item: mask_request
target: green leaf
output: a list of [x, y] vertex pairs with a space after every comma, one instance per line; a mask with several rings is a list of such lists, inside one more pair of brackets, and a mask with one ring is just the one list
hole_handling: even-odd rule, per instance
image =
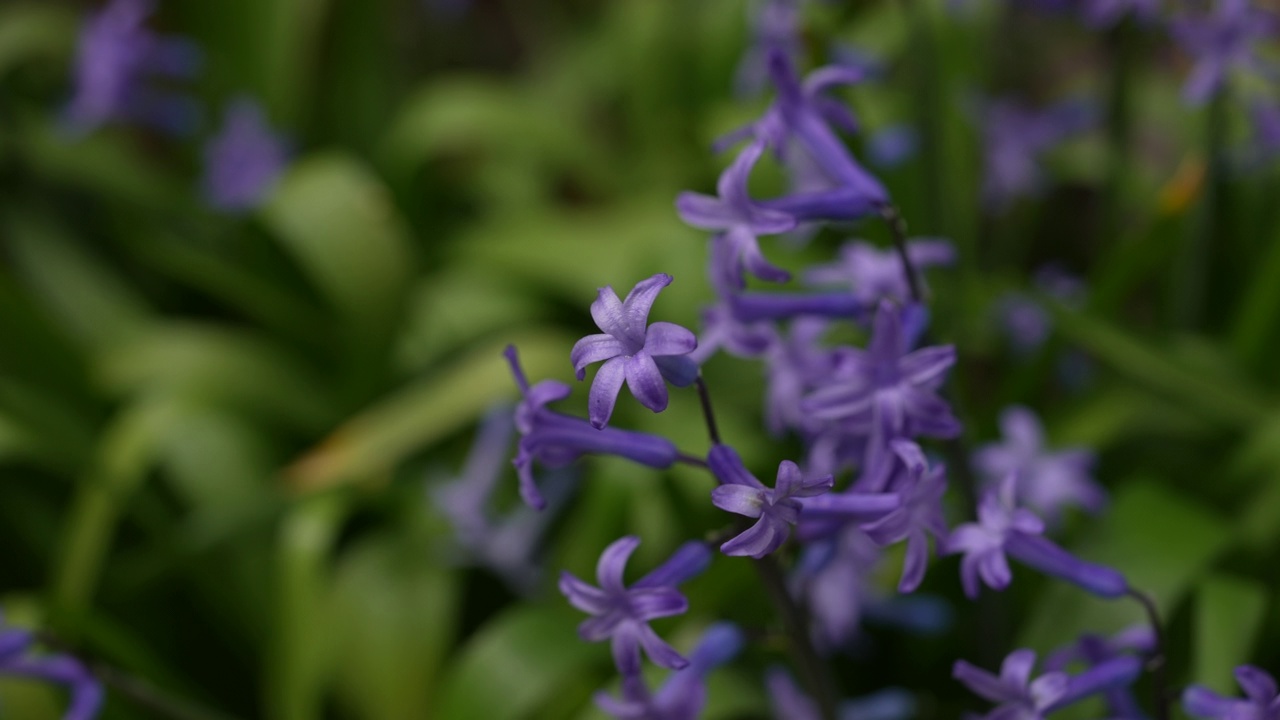
[[[1082, 558], [1118, 569], [1127, 577], [1131, 586], [1153, 597], [1166, 621], [1195, 582], [1232, 540], [1228, 524], [1195, 501], [1183, 497], [1167, 486], [1149, 480], [1135, 479], [1121, 484], [1112, 507], [1075, 551]], [[1047, 651], [1073, 641], [1081, 632], [1110, 633], [1145, 619], [1138, 604], [1125, 600], [1100, 600], [1066, 583], [1055, 582], [1048, 586], [1022, 634], [1024, 646]], [[1019, 567], [1014, 574], [1024, 576], [1034, 571]]]
[[31, 2], [0, 8], [0, 77], [23, 62], [33, 59], [60, 59], [70, 51], [75, 36], [76, 17], [66, 8], [41, 3]]
[[1194, 620], [1194, 664], [1193, 677], [1195, 681], [1227, 695], [1234, 695], [1236, 690], [1232, 669], [1249, 661], [1251, 651], [1257, 644], [1268, 599], [1267, 588], [1259, 582], [1221, 575], [1212, 575], [1202, 582], [1197, 593]]
[[577, 638], [575, 628], [582, 616], [559, 603], [550, 607], [514, 607], [489, 623], [467, 643], [443, 681], [434, 717], [444, 720], [513, 720], [524, 717], [555, 696], [564, 687], [572, 684], [601, 659], [601, 646], [584, 643]]

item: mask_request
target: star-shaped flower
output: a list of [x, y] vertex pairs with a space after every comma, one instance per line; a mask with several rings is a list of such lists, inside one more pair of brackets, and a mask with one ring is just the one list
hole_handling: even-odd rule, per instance
[[624, 380], [634, 396], [646, 407], [656, 413], [665, 410], [668, 404], [667, 381], [682, 387], [692, 383], [697, 376], [697, 365], [687, 355], [697, 347], [697, 339], [693, 332], [684, 327], [667, 322], [648, 323], [649, 312], [660, 291], [672, 282], [671, 275], [657, 274], [637, 284], [624, 300], [619, 300], [611, 286], [605, 286], [599, 290], [597, 299], [591, 304], [591, 313], [597, 325], [605, 333], [586, 336], [577, 342], [571, 352], [571, 360], [579, 380], [584, 379], [586, 366], [604, 360], [592, 384], [589, 399], [589, 418], [593, 426], [603, 429], [611, 415]]
[[833, 479], [830, 475], [805, 481], [798, 466], [793, 462], [784, 460], [779, 466], [774, 490], [767, 488], [746, 469], [736, 451], [726, 445], [716, 445], [708, 455], [708, 464], [721, 485], [712, 491], [712, 503], [723, 510], [758, 520], [752, 527], [724, 543], [720, 549], [727, 555], [760, 558], [773, 552], [786, 540], [799, 517], [801, 505], [797, 498], [816, 496], [831, 490]]
[[1246, 665], [1235, 668], [1235, 676], [1238, 683], [1245, 693], [1246, 699], [1224, 697], [1203, 686], [1193, 685], [1184, 692], [1182, 699], [1184, 709], [1192, 716], [1206, 720], [1280, 720], [1280, 698], [1274, 678], [1265, 671], [1255, 666]]
[[953, 676], [971, 689], [976, 694], [999, 705], [985, 716], [983, 720], [1042, 720], [1045, 713], [1068, 694], [1069, 676], [1062, 672], [1049, 672], [1031, 681], [1031, 675], [1036, 659], [1035, 651], [1027, 649], [1013, 651], [1003, 662], [999, 677], [962, 660], [956, 662], [953, 671]]

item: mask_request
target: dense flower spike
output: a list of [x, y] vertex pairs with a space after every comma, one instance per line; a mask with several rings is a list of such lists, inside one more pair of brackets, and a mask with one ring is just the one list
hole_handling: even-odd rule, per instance
[[798, 466], [790, 461], [783, 461], [779, 466], [774, 490], [767, 488], [746, 469], [736, 451], [726, 445], [716, 445], [708, 454], [708, 464], [721, 485], [712, 491], [712, 503], [723, 510], [758, 520], [752, 527], [722, 544], [721, 549], [726, 555], [760, 558], [775, 551], [789, 537], [790, 529], [798, 520], [801, 506], [797, 499], [822, 494], [832, 488], [833, 478], [828, 476], [808, 480], [804, 479]]
[[634, 396], [646, 407], [656, 413], [665, 410], [668, 403], [667, 380], [680, 387], [691, 384], [697, 376], [697, 366], [687, 355], [697, 347], [697, 339], [692, 331], [669, 322], [648, 323], [649, 312], [660, 291], [673, 281], [670, 275], [658, 274], [638, 283], [621, 302], [610, 285], [600, 288], [597, 299], [591, 305], [592, 317], [603, 333], [586, 336], [575, 344], [570, 355], [578, 380], [584, 379], [586, 365], [604, 361], [592, 383], [589, 401], [590, 423], [597, 428], [604, 428], [611, 415], [624, 380]]
[[714, 669], [732, 660], [741, 650], [745, 643], [745, 638], [741, 630], [729, 623], [717, 623], [708, 628], [702, 639], [689, 656], [689, 664], [670, 675], [656, 693], [650, 693], [641, 677], [623, 678], [622, 699], [616, 699], [604, 693], [598, 693], [595, 697], [596, 704], [603, 710], [619, 720], [697, 720], [706, 702], [705, 678]]
[[545, 405], [566, 398], [571, 389], [563, 383], [552, 380], [543, 381], [531, 387], [520, 367], [516, 350], [510, 345], [505, 352], [514, 377], [524, 399], [516, 408], [515, 421], [521, 436], [516, 457], [513, 462], [518, 471], [521, 495], [527, 504], [537, 509], [544, 509], [546, 502], [536, 487], [532, 474], [534, 459], [549, 467], [564, 467], [586, 454], [596, 453], [620, 456], [650, 467], [665, 469], [677, 461], [678, 451], [670, 441], [658, 436], [612, 428], [596, 429], [584, 420], [551, 411]]
[[144, 123], [170, 132], [183, 132], [195, 127], [196, 113], [193, 103], [189, 99], [147, 87], [147, 76], [191, 77], [200, 64], [199, 52], [191, 42], [183, 38], [161, 37], [149, 31], [143, 24], [155, 7], [153, 0], [115, 0], [85, 21], [80, 32], [75, 66], [74, 93], [67, 110], [67, 119], [72, 128], [84, 132], [115, 121]]
[[980, 580], [995, 590], [1004, 590], [1013, 578], [1005, 554], [1043, 573], [1064, 580], [1102, 597], [1119, 597], [1128, 591], [1127, 581], [1121, 574], [1109, 568], [1081, 561], [1040, 535], [1044, 528], [1043, 523], [1033, 512], [1016, 506], [1015, 477], [1009, 476], [997, 486], [989, 488], [981, 498], [978, 509], [978, 522], [964, 524], [953, 530], [945, 545], [947, 554], [962, 553], [961, 578], [966, 595], [972, 598], [978, 596]]
[[104, 699], [103, 689], [98, 681], [80, 661], [68, 655], [33, 656], [32, 651], [35, 646], [35, 637], [30, 631], [4, 626], [0, 617], [0, 676], [28, 678], [54, 683], [67, 687], [71, 694], [70, 701], [62, 720], [91, 720], [97, 716]]
[[[866, 308], [873, 308], [880, 300], [890, 300], [901, 303], [913, 300], [899, 254], [892, 248], [882, 250], [867, 242], [858, 241], [844, 244], [840, 251], [840, 260], [831, 264], [815, 266], [804, 275], [808, 283], [818, 285], [847, 285], [855, 298]], [[917, 272], [929, 267], [953, 264], [957, 255], [949, 241], [933, 239], [915, 239], [907, 243], [907, 256]]]
[[1235, 674], [1238, 683], [1245, 693], [1247, 699], [1226, 698], [1201, 685], [1194, 685], [1186, 689], [1182, 697], [1183, 707], [1190, 716], [1207, 720], [1280, 720], [1280, 697], [1275, 680], [1265, 670], [1249, 665], [1236, 667]]
[[208, 203], [215, 208], [232, 212], [241, 212], [257, 207], [268, 198], [287, 163], [287, 153], [284, 143], [272, 132], [262, 108], [253, 100], [243, 97], [228, 105], [221, 130], [205, 147], [204, 195]]
[[1183, 97], [1186, 102], [1195, 105], [1203, 104], [1219, 91], [1233, 70], [1263, 70], [1262, 64], [1255, 51], [1255, 45], [1276, 33], [1280, 26], [1276, 16], [1255, 6], [1250, 0], [1218, 0], [1213, 13], [1185, 16], [1174, 21], [1170, 28], [1171, 35], [1196, 62], [1183, 90]]
[[602, 554], [597, 566], [598, 589], [563, 571], [558, 587], [573, 606], [593, 616], [579, 626], [579, 635], [588, 642], [610, 640], [615, 664], [624, 676], [636, 676], [640, 671], [640, 648], [656, 664], [676, 671], [690, 663], [655, 634], [648, 624], [650, 620], [684, 613], [688, 606], [687, 600], [675, 587], [701, 573], [709, 564], [711, 553], [705, 544], [695, 542], [687, 543], [664, 564], [628, 587], [623, 583], [623, 573], [628, 559], [640, 542], [638, 537], [626, 536], [609, 545]]
[[1056, 522], [1066, 507], [1080, 507], [1091, 512], [1099, 512], [1106, 503], [1106, 493], [1090, 475], [1095, 459], [1093, 453], [1085, 449], [1075, 448], [1052, 452], [1045, 447], [1043, 428], [1035, 414], [1026, 407], [1014, 406], [1004, 410], [999, 418], [1004, 441], [983, 446], [976, 451], [973, 458], [973, 468], [991, 484], [997, 483], [1010, 474], [1016, 476], [1016, 496], [1020, 504], [1024, 504], [1051, 523]]
[[1029, 649], [1021, 649], [1009, 654], [1002, 665], [1001, 674], [997, 676], [961, 660], [955, 663], [953, 675], [978, 695], [999, 705], [982, 718], [986, 720], [1040, 720], [1051, 712], [1092, 695], [1131, 684], [1141, 672], [1142, 666], [1140, 659], [1130, 656], [1115, 658], [1074, 676], [1058, 671], [1048, 672], [1032, 681], [1031, 676], [1037, 655]]
[[1065, 102], [1043, 110], [1032, 109], [1012, 100], [997, 100], [990, 103], [983, 112], [984, 159], [983, 202], [994, 211], [1004, 211], [1017, 198], [1038, 193], [1044, 183], [1039, 164], [1041, 155], [1071, 136], [1084, 130], [1094, 122], [1094, 113], [1089, 106], [1078, 102]]

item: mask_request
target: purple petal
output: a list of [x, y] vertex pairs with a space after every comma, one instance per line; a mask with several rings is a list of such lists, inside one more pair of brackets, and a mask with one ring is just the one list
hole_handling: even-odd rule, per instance
[[591, 386], [588, 400], [590, 424], [599, 430], [605, 427], [614, 409], [617, 397], [624, 379], [630, 359], [625, 357], [615, 357], [607, 361], [599, 368]]
[[641, 670], [640, 651], [641, 635], [648, 625], [629, 621], [619, 623], [611, 636], [611, 651], [615, 664], [619, 671], [624, 677], [637, 676]]
[[706, 543], [695, 541], [690, 541], [685, 543], [666, 561], [632, 585], [632, 589], [652, 587], [674, 587], [683, 583], [702, 573], [710, 564], [712, 553]]
[[600, 615], [604, 613], [610, 608], [611, 604], [605, 592], [588, 584], [566, 571], [562, 571], [558, 585], [560, 591], [573, 607], [593, 615]]
[[1001, 682], [1009, 686], [1021, 688], [1027, 686], [1029, 680], [1036, 661], [1036, 653], [1029, 649], [1019, 649], [1009, 654], [1002, 663], [1000, 677]]
[[761, 489], [765, 487], [745, 467], [736, 451], [730, 446], [719, 444], [712, 448], [708, 455], [708, 463], [713, 474], [719, 482], [725, 485], [741, 485]]
[[610, 334], [592, 334], [577, 341], [572, 349], [570, 358], [579, 381], [583, 380], [585, 376], [585, 367], [593, 363], [608, 360], [626, 353], [626, 347]]
[[620, 594], [624, 592], [623, 575], [628, 559], [640, 543], [640, 538], [636, 536], [625, 536], [606, 547], [599, 558], [597, 566], [597, 580], [600, 588], [607, 594]]
[[651, 308], [661, 290], [670, 285], [673, 279], [670, 275], [663, 273], [658, 273], [638, 283], [628, 294], [622, 303], [629, 332], [639, 336], [643, 336]]
[[997, 591], [1004, 590], [1012, 583], [1012, 573], [1004, 553], [999, 551], [992, 551], [978, 556], [978, 567], [979, 575], [988, 586]]
[[734, 212], [742, 213], [752, 205], [747, 190], [748, 180], [752, 169], [764, 151], [763, 143], [756, 141], [747, 145], [721, 175], [717, 184], [718, 195]]
[[666, 355], [652, 357], [664, 379], [671, 384], [677, 387], [687, 387], [695, 382], [699, 374], [699, 366], [692, 355]]
[[592, 302], [590, 309], [594, 321], [603, 332], [608, 334], [635, 347], [640, 347], [643, 343], [643, 328], [632, 328], [628, 326], [628, 318], [623, 304], [611, 286], [599, 288], [596, 300]]
[[753, 518], [760, 517], [767, 491], [740, 484], [724, 484], [713, 489], [711, 495], [713, 505], [725, 511]]
[[624, 365], [626, 382], [633, 395], [647, 408], [656, 413], [665, 410], [668, 404], [668, 394], [665, 381], [653, 359], [646, 351], [642, 351], [625, 360]]
[[788, 532], [784, 523], [780, 529], [779, 524], [767, 516], [761, 516], [759, 520], [750, 528], [721, 545], [721, 550], [725, 555], [734, 556], [746, 556], [758, 559], [776, 550], [785, 540]]
[[632, 616], [639, 620], [648, 620], [681, 614], [687, 611], [688, 603], [685, 597], [676, 590], [671, 588], [647, 588], [639, 590], [631, 590], [627, 592], [627, 602]]
[[639, 640], [650, 660], [656, 665], [673, 670], [680, 670], [688, 665], [688, 661], [658, 636], [647, 624], [639, 625]]
[[1185, 690], [1182, 696], [1182, 703], [1187, 713], [1193, 716], [1207, 720], [1221, 720], [1225, 718], [1230, 718], [1241, 703], [1236, 700], [1226, 698], [1203, 686], [1193, 685]]
[[1035, 413], [1027, 408], [1020, 406], [1012, 406], [1002, 411], [1000, 418], [1000, 425], [1003, 436], [1016, 448], [1030, 455], [1038, 454], [1043, 445], [1043, 432], [1042, 427]]
[[1258, 667], [1247, 665], [1237, 667], [1234, 673], [1238, 683], [1248, 697], [1257, 704], [1266, 706], [1277, 698], [1277, 687], [1273, 678], [1267, 673]]
[[917, 531], [909, 536], [904, 560], [903, 573], [898, 586], [898, 592], [903, 593], [914, 592], [923, 581], [927, 568], [929, 556], [927, 536], [923, 532]]
[[692, 331], [684, 327], [668, 322], [654, 322], [648, 326], [644, 347], [645, 352], [652, 356], [670, 356], [683, 355], [693, 351], [697, 346], [697, 339]]
[[976, 694], [985, 699], [998, 703], [1015, 702], [1021, 699], [1021, 693], [1019, 688], [1012, 688], [1000, 678], [963, 660], [957, 660], [953, 667], [953, 677], [965, 685]]
[[935, 346], [917, 350], [902, 357], [898, 364], [899, 369], [904, 381], [920, 386], [930, 386], [938, 381], [955, 362], [956, 356], [954, 346]]
[[725, 230], [741, 220], [733, 209], [719, 199], [707, 195], [690, 192], [682, 192], [676, 198], [676, 208], [682, 220], [693, 227], [706, 230]]

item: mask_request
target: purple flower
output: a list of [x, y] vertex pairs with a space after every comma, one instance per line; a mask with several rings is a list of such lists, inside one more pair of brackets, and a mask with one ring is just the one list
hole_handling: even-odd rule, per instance
[[873, 164], [879, 167], [889, 169], [897, 167], [911, 159], [917, 152], [919, 145], [919, 135], [915, 128], [900, 123], [882, 128], [871, 135], [867, 141], [867, 153]]
[[1280, 720], [1280, 697], [1277, 693], [1277, 686], [1272, 676], [1260, 668], [1244, 665], [1236, 668], [1235, 675], [1238, 683], [1245, 693], [1247, 699], [1226, 698], [1203, 686], [1194, 685], [1186, 689], [1182, 697], [1183, 707], [1189, 715], [1207, 720]]
[[578, 627], [579, 635], [584, 641], [597, 642], [609, 639], [615, 664], [624, 676], [636, 676], [640, 671], [640, 651], [642, 647], [653, 663], [669, 669], [678, 670], [690, 664], [648, 626], [649, 620], [682, 614], [687, 610], [688, 602], [675, 587], [701, 573], [710, 562], [711, 553], [705, 544], [694, 542], [685, 544], [664, 564], [628, 587], [623, 584], [623, 573], [628, 559], [640, 542], [638, 537], [626, 536], [609, 545], [602, 554], [597, 565], [598, 589], [563, 571], [558, 587], [573, 606], [593, 616]]
[[[1122, 632], [1111, 638], [1090, 634], [1083, 635], [1074, 643], [1055, 652], [1045, 659], [1045, 670], [1065, 670], [1070, 663], [1081, 660], [1088, 668], [1098, 667], [1114, 659], [1135, 653], [1144, 654], [1151, 652], [1155, 647], [1155, 635], [1149, 625], [1141, 624]], [[1136, 720], [1146, 717], [1128, 687], [1118, 686], [1103, 691], [1109, 717]]]
[[[816, 266], [804, 275], [808, 283], [821, 285], [832, 284], [847, 285], [856, 299], [866, 307], [872, 307], [881, 300], [891, 300], [902, 303], [912, 300], [908, 280], [898, 254], [893, 248], [881, 250], [866, 242], [858, 241], [844, 244], [841, 248], [839, 262]], [[954, 262], [956, 254], [950, 243], [939, 239], [918, 239], [907, 242], [907, 254], [913, 266], [918, 270], [933, 266], [948, 265]]]
[[[820, 645], [829, 648], [838, 647], [851, 639], [857, 630], [863, 613], [865, 597], [871, 594], [871, 574], [883, 554], [880, 548], [856, 523], [845, 523], [834, 534], [828, 533], [816, 541], [806, 540], [793, 580], [798, 594], [805, 600], [813, 626], [813, 634]], [[805, 540], [802, 521], [800, 537]]]
[[667, 379], [678, 386], [685, 386], [693, 382], [697, 373], [697, 364], [685, 356], [696, 348], [697, 340], [692, 331], [669, 322], [648, 323], [649, 312], [660, 291], [672, 282], [671, 275], [657, 274], [637, 284], [622, 302], [610, 286], [601, 287], [591, 306], [591, 313], [597, 325], [605, 333], [586, 336], [576, 343], [571, 352], [571, 359], [579, 381], [584, 378], [586, 365], [604, 361], [592, 383], [589, 400], [589, 419], [594, 428], [604, 428], [611, 415], [624, 379], [634, 396], [646, 407], [656, 413], [665, 410], [668, 404]]
[[749, 96], [758, 94], [763, 88], [768, 78], [767, 61], [770, 53], [776, 50], [795, 58], [800, 52], [800, 10], [801, 0], [763, 0], [750, 9], [751, 17], [751, 35], [750, 44], [740, 61], [735, 74], [734, 90], [740, 95]]
[[714, 285], [722, 294], [744, 287], [742, 272], [743, 267], [759, 278], [774, 282], [786, 282], [791, 274], [766, 261], [759, 247], [757, 236], [787, 232], [796, 226], [795, 218], [784, 212], [764, 208], [751, 199], [747, 186], [750, 172], [763, 153], [764, 147], [759, 141], [748, 145], [722, 174], [717, 184], [718, 198], [685, 191], [677, 197], [676, 206], [682, 220], [695, 227], [720, 232], [713, 240], [710, 271]]
[[988, 444], [978, 449], [973, 456], [973, 468], [990, 483], [997, 483], [1010, 474], [1016, 476], [1015, 492], [1018, 502], [1029, 507], [1052, 524], [1058, 521], [1065, 507], [1078, 506], [1090, 512], [1099, 512], [1106, 503], [1106, 493], [1090, 475], [1095, 460], [1094, 453], [1077, 447], [1050, 453], [1045, 446], [1043, 429], [1035, 414], [1025, 407], [1015, 406], [1005, 409], [999, 418], [1004, 442]]
[[[916, 714], [916, 701], [912, 695], [898, 688], [889, 688], [869, 695], [841, 702], [837, 708], [837, 720], [904, 720]], [[765, 684], [770, 698], [774, 716], [778, 720], [819, 720], [822, 716], [816, 703], [797, 686], [789, 673], [775, 666], [767, 671]]]
[[901, 470], [892, 477], [888, 489], [899, 496], [900, 506], [881, 519], [865, 526], [866, 533], [882, 546], [906, 540], [907, 546], [903, 571], [898, 588], [899, 592], [908, 593], [918, 588], [924, 577], [928, 562], [929, 546], [928, 536], [932, 535], [940, 544], [948, 535], [941, 504], [946, 488], [945, 468], [940, 464], [930, 468], [919, 446], [913, 442], [896, 439], [890, 446], [901, 463]]
[[656, 693], [650, 694], [641, 677], [623, 678], [622, 699], [616, 699], [602, 692], [595, 696], [596, 705], [619, 720], [696, 720], [706, 703], [705, 677], [714, 669], [732, 660], [741, 650], [745, 642], [744, 634], [731, 623], [722, 622], [710, 626], [690, 655], [688, 665], [670, 675]]
[[596, 429], [584, 420], [548, 410], [546, 404], [566, 398], [570, 393], [570, 388], [562, 382], [547, 380], [530, 387], [520, 366], [515, 348], [510, 345], [505, 352], [514, 377], [525, 399], [516, 407], [515, 424], [521, 435], [514, 464], [518, 472], [521, 496], [528, 505], [541, 510], [547, 505], [533, 481], [532, 466], [535, 459], [548, 467], [565, 467], [583, 455], [593, 453], [617, 455], [647, 466], [662, 469], [670, 467], [678, 458], [678, 451], [670, 441], [658, 436], [613, 428]]
[[734, 356], [744, 358], [754, 358], [766, 353], [777, 341], [777, 332], [772, 324], [767, 322], [743, 322], [736, 317], [728, 301], [723, 300], [706, 308], [702, 311], [702, 330], [697, 341], [697, 348], [687, 356], [699, 365], [703, 364], [718, 350], [722, 349]]
[[1255, 44], [1275, 34], [1277, 27], [1276, 16], [1253, 6], [1250, 0], [1219, 0], [1213, 13], [1182, 17], [1172, 22], [1170, 29], [1171, 35], [1196, 62], [1183, 90], [1183, 100], [1190, 104], [1199, 105], [1209, 100], [1221, 88], [1229, 72], [1236, 69], [1261, 70], [1262, 65], [1255, 52]]
[[814, 429], [801, 408], [802, 397], [819, 380], [833, 370], [834, 354], [819, 344], [829, 325], [825, 320], [801, 317], [792, 322], [786, 335], [776, 340], [765, 355], [767, 383], [765, 407], [766, 425], [773, 434], [780, 435], [788, 428], [805, 431]]
[[954, 664], [953, 676], [981, 697], [996, 703], [998, 707], [982, 717], [986, 720], [1041, 720], [1045, 715], [1091, 695], [1131, 684], [1142, 671], [1141, 661], [1131, 656], [1115, 658], [1074, 676], [1058, 671], [1048, 672], [1031, 681], [1031, 674], [1037, 655], [1030, 649], [1021, 649], [1010, 653], [1002, 664], [1001, 673], [997, 676], [961, 660]]
[[746, 469], [736, 451], [726, 445], [715, 445], [708, 455], [708, 464], [721, 485], [712, 490], [712, 503], [722, 510], [759, 520], [750, 528], [721, 545], [721, 551], [728, 555], [761, 558], [775, 551], [790, 535], [790, 527], [798, 521], [801, 505], [797, 498], [811, 497], [829, 491], [834, 480], [830, 475], [805, 481], [797, 464], [784, 460], [779, 466], [774, 490], [768, 489]]
[[1045, 308], [1032, 298], [1024, 294], [1011, 292], [1000, 298], [995, 307], [997, 318], [1015, 354], [1026, 356], [1040, 348], [1049, 337], [1052, 331], [1052, 320]]
[[871, 446], [886, 447], [892, 438], [921, 436], [952, 437], [959, 433], [960, 428], [947, 403], [935, 393], [955, 359], [954, 347], [948, 346], [929, 347], [909, 352], [901, 313], [890, 303], [882, 301], [876, 312], [870, 342], [866, 350], [850, 350], [845, 357], [845, 367], [823, 387], [810, 394], [802, 404], [803, 409], [817, 419], [838, 421], [851, 431], [871, 436]]
[[1084, 130], [1093, 123], [1095, 114], [1090, 106], [1080, 102], [1064, 102], [1043, 110], [1032, 109], [1012, 100], [997, 100], [988, 104], [983, 114], [984, 159], [983, 202], [992, 210], [1003, 211], [1017, 198], [1038, 193], [1044, 183], [1040, 166], [1040, 156], [1067, 138]]
[[209, 141], [205, 148], [204, 196], [210, 205], [218, 209], [233, 212], [246, 211], [261, 205], [271, 193], [287, 162], [287, 152], [284, 144], [272, 131], [260, 106], [249, 98], [240, 98], [227, 107], [221, 131]]
[[104, 698], [103, 690], [99, 682], [80, 661], [69, 655], [32, 656], [31, 652], [35, 644], [34, 635], [30, 631], [4, 626], [0, 618], [0, 676], [32, 678], [66, 686], [71, 692], [70, 702], [62, 720], [91, 720], [97, 716]]
[[1128, 586], [1124, 576], [1110, 568], [1081, 561], [1050, 541], [1040, 536], [1044, 528], [1042, 521], [1031, 511], [1017, 507], [1015, 499], [1015, 478], [1011, 475], [983, 494], [978, 506], [978, 522], [964, 524], [954, 529], [946, 542], [946, 554], [962, 553], [961, 576], [965, 594], [971, 598], [977, 597], [980, 580], [996, 591], [1006, 589], [1013, 578], [1005, 554], [1043, 573], [1069, 582], [1101, 597], [1112, 598], [1126, 594]]
[[150, 32], [143, 24], [154, 8], [152, 0], [115, 0], [86, 20], [80, 31], [75, 67], [73, 96], [67, 109], [67, 120], [74, 130], [85, 132], [114, 121], [140, 122], [171, 132], [184, 132], [194, 127], [196, 111], [190, 99], [153, 89], [146, 85], [147, 75], [185, 78], [193, 75], [200, 62], [199, 51], [187, 39], [162, 37]]

